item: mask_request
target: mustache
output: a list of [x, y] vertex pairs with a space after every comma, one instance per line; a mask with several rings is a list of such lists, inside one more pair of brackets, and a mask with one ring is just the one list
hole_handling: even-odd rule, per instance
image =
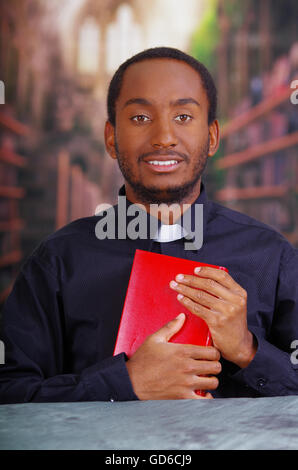
[[187, 162], [189, 162], [190, 159], [188, 155], [184, 153], [175, 151], [173, 150], [155, 150], [157, 151], [152, 151], [140, 154], [138, 158], [138, 162], [142, 161], [145, 158], [149, 156], [151, 157], [158, 156], [177, 156], [181, 158]]

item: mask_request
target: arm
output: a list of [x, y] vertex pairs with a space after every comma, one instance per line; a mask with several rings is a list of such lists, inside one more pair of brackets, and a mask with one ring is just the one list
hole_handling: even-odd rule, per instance
[[63, 304], [59, 279], [53, 269], [41, 263], [40, 257], [34, 255], [26, 262], [19, 274], [13, 289], [4, 306], [3, 317], [2, 339], [5, 346], [5, 365], [0, 365], [0, 403], [45, 402], [99, 401], [112, 399], [117, 400], [133, 400], [138, 399], [133, 391], [126, 367], [126, 359], [124, 354], [108, 358], [92, 365], [79, 373], [73, 373], [68, 363], [67, 345], [67, 333], [64, 321]]
[[[205, 319], [211, 331], [214, 343], [224, 358], [238, 365], [239, 369], [233, 376], [234, 380], [247, 385], [264, 396], [293, 395], [298, 395], [298, 368], [291, 360], [291, 342], [298, 338], [298, 252], [287, 243], [281, 261], [277, 292], [271, 292], [272, 296], [276, 297], [276, 307], [273, 318], [272, 324], [268, 326], [266, 334], [259, 328], [247, 325], [246, 298], [246, 291], [233, 280], [229, 274], [210, 268], [203, 267], [199, 274], [200, 278], [195, 276], [184, 276], [183, 280], [176, 279], [179, 284], [174, 289], [184, 295], [180, 300], [189, 310]], [[198, 291], [192, 287], [203, 289], [208, 292]]]
[[271, 396], [298, 395], [298, 366], [296, 363], [297, 354], [294, 352], [297, 347], [294, 342], [298, 339], [298, 250], [294, 248], [290, 245], [286, 244], [281, 258], [277, 289], [275, 294], [275, 309], [271, 326], [270, 331], [268, 330], [265, 338], [264, 331], [256, 327], [251, 326], [250, 329], [254, 335], [258, 345], [256, 354], [252, 362], [245, 368], [237, 372], [233, 377], [236, 381], [245, 383], [256, 390], [261, 394], [265, 396]]

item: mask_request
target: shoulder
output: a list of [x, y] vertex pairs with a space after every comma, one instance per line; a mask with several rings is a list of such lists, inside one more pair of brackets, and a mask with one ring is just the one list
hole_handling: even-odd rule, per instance
[[254, 227], [260, 230], [267, 230], [270, 232], [276, 232], [276, 230], [268, 225], [246, 214], [233, 209], [227, 207], [213, 201], [211, 203], [211, 209], [210, 213], [214, 216], [221, 217], [231, 224], [249, 227]]
[[34, 249], [25, 261], [23, 267], [28, 263], [35, 262], [43, 266], [50, 271], [57, 272], [57, 268], [61, 261], [76, 257], [79, 257], [83, 250], [98, 245], [98, 241], [95, 235], [95, 227], [98, 220], [98, 216], [91, 216], [75, 220], [57, 230], [43, 239]]
[[261, 243], [268, 242], [272, 246], [273, 243], [281, 250], [290, 253], [297, 253], [297, 249], [290, 243], [282, 233], [278, 232], [275, 228], [256, 219], [241, 212], [234, 210], [212, 201], [210, 201], [211, 206], [209, 219], [211, 223], [216, 221], [216, 225], [220, 227], [225, 232], [233, 232], [233, 234], [241, 236], [253, 243], [257, 242]]
[[98, 216], [92, 216], [88, 217], [77, 219], [62, 227], [46, 237], [41, 243], [41, 245], [46, 246], [50, 248], [59, 250], [59, 248], [69, 244], [73, 245], [92, 240], [95, 235], [95, 227], [98, 220]]
[[73, 221], [62, 227], [46, 237], [44, 240], [45, 243], [54, 243], [59, 240], [66, 239], [70, 239], [74, 237], [87, 237], [93, 234], [94, 236], [94, 228], [98, 219], [98, 216], [91, 216], [77, 219]]

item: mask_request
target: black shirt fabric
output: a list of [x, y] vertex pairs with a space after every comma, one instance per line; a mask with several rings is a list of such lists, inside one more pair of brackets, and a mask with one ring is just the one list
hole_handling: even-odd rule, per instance
[[113, 239], [99, 240], [95, 234], [95, 227], [100, 216], [81, 218], [65, 226], [42, 241], [22, 266], [11, 293], [5, 303], [1, 338], [5, 345], [5, 364], [0, 366], [0, 403], [137, 400], [128, 375], [125, 353], [112, 356], [134, 256], [135, 250], [140, 249], [227, 267], [230, 275], [248, 292], [247, 318], [249, 329], [257, 339], [257, 352], [251, 363], [243, 369], [223, 359], [218, 388], [211, 393], [215, 397], [248, 397], [294, 395], [298, 394], [298, 366], [293, 345], [298, 338], [298, 251], [281, 235], [272, 228], [245, 215], [208, 200], [203, 182], [196, 204], [203, 204], [203, 244], [200, 249], [185, 250], [184, 239], [163, 243], [147, 239]]

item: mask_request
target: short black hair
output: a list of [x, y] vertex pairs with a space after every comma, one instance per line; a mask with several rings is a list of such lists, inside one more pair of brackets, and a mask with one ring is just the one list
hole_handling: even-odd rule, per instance
[[208, 124], [210, 124], [216, 119], [217, 105], [217, 90], [213, 79], [209, 71], [203, 64], [193, 57], [177, 49], [168, 47], [156, 47], [154, 48], [147, 49], [133, 56], [120, 65], [111, 79], [108, 90], [107, 101], [107, 105], [108, 119], [113, 126], [115, 126], [116, 120], [116, 102], [120, 94], [122, 84], [125, 71], [132, 64], [149, 59], [164, 58], [168, 58], [182, 61], [190, 65], [194, 70], [198, 72], [205, 90], [206, 91], [209, 104], [208, 117]]

